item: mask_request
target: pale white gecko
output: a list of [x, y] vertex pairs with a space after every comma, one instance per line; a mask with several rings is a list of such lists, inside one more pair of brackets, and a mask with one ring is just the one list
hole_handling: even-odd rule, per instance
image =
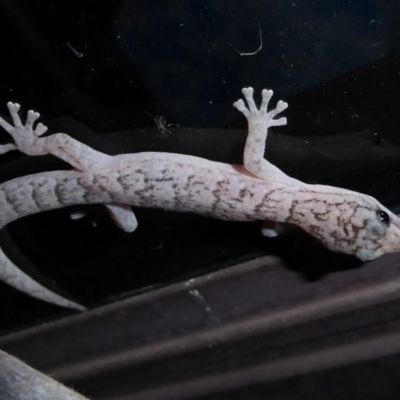
[[[136, 230], [137, 222], [130, 206], [147, 207], [186, 212], [191, 212], [226, 220], [247, 221], [261, 220], [270, 222], [263, 233], [268, 236], [277, 235], [280, 222], [298, 226], [333, 251], [355, 255], [362, 260], [371, 260], [385, 253], [400, 251], [400, 219], [372, 197], [352, 191], [328, 186], [307, 184], [288, 176], [263, 158], [268, 128], [286, 124], [286, 118], [275, 119], [288, 105], [280, 100], [276, 107], [268, 112], [267, 108], [273, 92], [269, 90], [262, 90], [262, 102], [259, 110], [255, 105], [252, 88], [244, 88], [243, 94], [247, 102], [247, 108], [243, 100], [235, 101], [234, 106], [247, 118], [249, 130], [244, 153], [244, 165], [231, 165], [187, 155], [153, 152], [112, 156], [98, 152], [63, 133], [40, 137], [47, 129], [41, 122], [34, 128], [34, 123], [39, 117], [38, 113], [29, 110], [25, 126], [19, 118], [19, 104], [7, 103], [14, 126], [0, 118], [0, 125], [14, 138], [14, 143], [0, 146], [0, 154], [15, 149], [29, 155], [52, 154], [71, 164], [74, 170], [40, 173], [11, 180], [0, 185], [0, 228], [21, 217], [43, 211], [74, 205], [100, 203], [105, 204], [119, 226], [129, 232]], [[85, 307], [58, 295], [39, 284], [14, 265], [0, 249], [0, 279], [12, 286], [39, 299], [62, 306], [81, 310]]]

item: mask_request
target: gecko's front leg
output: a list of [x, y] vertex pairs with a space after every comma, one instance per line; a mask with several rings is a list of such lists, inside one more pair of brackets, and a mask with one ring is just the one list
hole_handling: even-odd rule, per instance
[[287, 102], [279, 101], [274, 109], [268, 112], [267, 110], [269, 102], [273, 94], [273, 90], [262, 90], [262, 102], [260, 108], [258, 109], [253, 98], [253, 88], [244, 88], [242, 92], [246, 100], [248, 106], [247, 108], [242, 98], [233, 104], [246, 118], [248, 122], [248, 134], [244, 151], [243, 162], [246, 169], [253, 174], [258, 177], [265, 180], [271, 180], [294, 183], [299, 182], [294, 179], [289, 177], [278, 168], [265, 159], [264, 155], [268, 131], [271, 126], [280, 126], [284, 125], [288, 122], [284, 117], [277, 119], [274, 118], [288, 107]]
[[[284, 117], [277, 119], [274, 118], [287, 108], [288, 104], [282, 101], [278, 102], [276, 107], [268, 112], [268, 106], [274, 91], [264, 89], [262, 92], [262, 103], [258, 110], [253, 97], [254, 90], [250, 87], [242, 90], [244, 96], [249, 107], [247, 108], [242, 98], [233, 104], [246, 118], [248, 122], [248, 134], [244, 151], [243, 162], [246, 169], [260, 179], [288, 183], [292, 185], [302, 184], [295, 179], [288, 176], [277, 167], [265, 159], [264, 155], [268, 131], [271, 126], [279, 126], [286, 125], [287, 121]], [[270, 237], [274, 237], [286, 231], [288, 226], [274, 222], [265, 221], [262, 227], [261, 231], [264, 236]]]

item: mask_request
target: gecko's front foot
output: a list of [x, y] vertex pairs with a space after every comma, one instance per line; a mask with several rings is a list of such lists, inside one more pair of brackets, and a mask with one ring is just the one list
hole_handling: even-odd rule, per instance
[[28, 111], [25, 126], [22, 122], [18, 113], [20, 109], [20, 104], [8, 102], [7, 104], [14, 126], [10, 124], [0, 117], [0, 126], [6, 130], [11, 135], [15, 142], [15, 143], [0, 146], [0, 155], [8, 151], [17, 149], [26, 154], [31, 155], [37, 155], [42, 154], [42, 150], [36, 144], [37, 138], [42, 135], [47, 131], [47, 127], [41, 123], [38, 124], [35, 129], [33, 127], [34, 123], [40, 116], [40, 114], [31, 110]]
[[248, 105], [248, 109], [242, 99], [239, 100], [234, 103], [234, 107], [244, 114], [248, 121], [249, 125], [256, 123], [262, 123], [267, 130], [271, 126], [277, 126], [286, 125], [287, 121], [285, 117], [274, 119], [276, 115], [277, 115], [283, 111], [288, 107], [288, 104], [282, 101], [278, 102], [275, 108], [268, 112], [267, 110], [269, 102], [273, 94], [273, 90], [262, 90], [262, 102], [260, 107], [258, 110], [254, 100], [253, 95], [254, 91], [252, 87], [242, 89], [242, 92]]

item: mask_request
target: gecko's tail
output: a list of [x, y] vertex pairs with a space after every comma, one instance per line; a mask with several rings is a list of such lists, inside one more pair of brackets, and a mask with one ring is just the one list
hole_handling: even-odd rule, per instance
[[[88, 186], [80, 186], [77, 182], [85, 176], [81, 173], [74, 171], [54, 171], [50, 173], [41, 173], [11, 180], [0, 185], [0, 230], [9, 223], [24, 216], [44, 211], [63, 207], [75, 204], [95, 203], [97, 199], [94, 193], [89, 199], [87, 194]], [[15, 265], [0, 247], [0, 280], [29, 295], [47, 302], [64, 307], [85, 311], [85, 307], [59, 295], [37, 282]]]
[[4, 282], [17, 289], [34, 297], [44, 301], [64, 307], [70, 308], [82, 311], [86, 309], [84, 306], [65, 298], [53, 292], [37, 282], [28, 275], [19, 269], [12, 261], [8, 259], [0, 247], [0, 279]]

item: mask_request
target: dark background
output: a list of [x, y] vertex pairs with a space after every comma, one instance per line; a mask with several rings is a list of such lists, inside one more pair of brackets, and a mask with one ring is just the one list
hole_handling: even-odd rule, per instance
[[[398, 19], [400, 4], [395, 1], [366, 0], [361, 4], [349, 1], [274, 1], [232, 2], [227, 0], [194, 2], [176, 1], [116, 1], [100, 4], [95, 1], [76, 2], [62, 1], [38, 1], [34, 3], [27, 1], [0, 1], [1, 27], [2, 73], [0, 103], [18, 99], [25, 107], [38, 109], [48, 118], [67, 116], [75, 118], [100, 133], [149, 125], [149, 117], [143, 111], [164, 115], [167, 121], [190, 127], [217, 128], [230, 128], [239, 117], [231, 105], [239, 96], [241, 88], [251, 85], [258, 91], [265, 87], [273, 88], [278, 98], [289, 99], [359, 68], [397, 54], [400, 44]], [[355, 113], [353, 97], [369, 93], [368, 86], [358, 87], [356, 82], [350, 83], [332, 113]], [[369, 85], [383, 85], [385, 95], [396, 98], [395, 81], [387, 86], [384, 73]], [[381, 103], [379, 92], [362, 100], [364, 104]], [[254, 56], [240, 56], [237, 52], [255, 52], [260, 44], [259, 29], [262, 35], [262, 49]], [[356, 115], [353, 123], [346, 127], [348, 131], [358, 128]], [[315, 123], [320, 117], [320, 110], [314, 108]], [[305, 134], [309, 126], [296, 128]], [[245, 121], [240, 117], [240, 126], [245, 127]]]

